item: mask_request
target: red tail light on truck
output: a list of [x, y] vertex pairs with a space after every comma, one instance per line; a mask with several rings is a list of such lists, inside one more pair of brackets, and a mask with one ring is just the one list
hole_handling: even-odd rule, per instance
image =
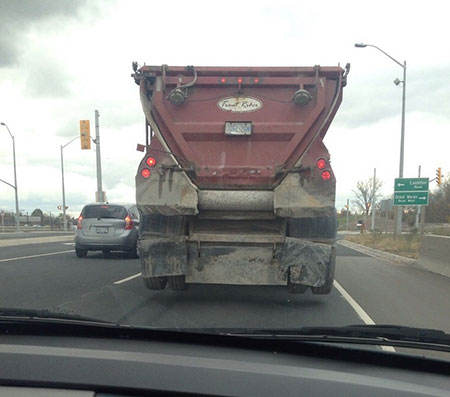
[[321, 175], [322, 179], [326, 181], [330, 180], [331, 178], [331, 173], [328, 171], [323, 171]]
[[155, 158], [150, 156], [151, 157], [147, 157], [146, 162], [146, 164], [150, 167], [154, 167], [156, 164], [156, 160]]
[[151, 171], [147, 168], [145, 168], [141, 170], [140, 174], [144, 179], [148, 179], [151, 175]]
[[319, 169], [323, 169], [325, 168], [327, 164], [326, 160], [322, 158], [322, 159], [317, 160], [316, 164]]

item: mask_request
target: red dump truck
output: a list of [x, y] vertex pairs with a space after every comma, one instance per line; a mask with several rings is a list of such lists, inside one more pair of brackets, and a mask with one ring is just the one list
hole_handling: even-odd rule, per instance
[[327, 294], [331, 291], [334, 278], [336, 229], [335, 192], [336, 181], [323, 139], [340, 104], [349, 68], [331, 67], [208, 67], [138, 66], [134, 63], [134, 80], [139, 86], [142, 105], [146, 119], [146, 145], [138, 145], [145, 153], [136, 175], [136, 202], [141, 215], [139, 249], [142, 266], [142, 276], [147, 287], [154, 290], [164, 289], [167, 283], [173, 290], [185, 290], [191, 283], [249, 285], [285, 285], [291, 293], [303, 293], [310, 287], [315, 294]]

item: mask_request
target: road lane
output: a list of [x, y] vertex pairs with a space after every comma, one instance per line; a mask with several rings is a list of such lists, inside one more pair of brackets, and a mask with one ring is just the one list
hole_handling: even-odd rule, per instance
[[127, 282], [117, 285], [106, 286], [100, 290], [59, 307], [60, 310], [74, 312], [78, 311], [88, 316], [114, 322], [145, 326], [177, 328], [215, 328], [219, 327], [282, 328], [295, 328], [303, 326], [313, 326], [361, 324], [361, 319], [336, 289], [328, 296], [313, 295], [309, 292], [304, 295], [293, 295], [288, 293], [286, 288], [275, 286], [236, 286], [214, 285], [191, 285], [187, 291], [172, 291], [168, 289], [161, 291], [147, 291], [141, 278], [135, 278]]
[[63, 241], [61, 242], [49, 242], [37, 244], [14, 246], [0, 247], [0, 260], [6, 259], [10, 259], [18, 257], [37, 255], [55, 252], [67, 250], [74, 250], [74, 245], [69, 241]]
[[98, 291], [106, 285], [113, 285], [114, 281], [127, 277], [140, 271], [139, 260], [127, 258], [126, 254], [115, 252], [105, 255], [100, 252], [90, 252], [86, 258], [77, 258], [73, 248], [62, 243], [48, 243], [50, 244], [34, 245], [29, 247], [23, 252], [33, 255], [46, 255], [45, 252], [54, 254], [46, 256], [38, 256], [17, 260], [12, 259], [24, 253], [19, 251], [16, 255], [8, 256], [9, 260], [0, 262], [0, 307], [10, 307], [40, 309], [50, 309], [62, 304], [79, 298], [94, 291]]
[[399, 324], [408, 326], [441, 329], [450, 333], [450, 279], [440, 275], [415, 268], [410, 265], [398, 264], [385, 260], [368, 256], [356, 256], [340, 256], [336, 270], [336, 279], [366, 311], [376, 323]]
[[[337, 257], [336, 280], [358, 305], [353, 304], [343, 290], [334, 288], [329, 296], [314, 295], [309, 291], [303, 295], [290, 295], [285, 287], [257, 286], [191, 285], [188, 291], [151, 291], [146, 289], [140, 275], [140, 260], [132, 260], [119, 253], [104, 254], [99, 252], [89, 252], [87, 258], [77, 258], [74, 252], [70, 252], [20, 260], [0, 262], [0, 306], [46, 309], [128, 324], [162, 327], [200, 328], [233, 327], [294, 328], [304, 326], [343, 326], [353, 324], [371, 323], [367, 318], [376, 323], [388, 323], [450, 330], [449, 296], [450, 292], [450, 279], [410, 267], [375, 258], [342, 246], [337, 247]], [[2, 248], [0, 258], [12, 258], [18, 254], [36, 255], [74, 249], [70, 243], [56, 242], [23, 247], [18, 251], [5, 251], [6, 247]], [[362, 315], [357, 305], [367, 316]]]

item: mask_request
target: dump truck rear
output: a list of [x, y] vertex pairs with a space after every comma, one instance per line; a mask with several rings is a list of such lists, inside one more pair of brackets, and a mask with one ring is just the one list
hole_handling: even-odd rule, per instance
[[167, 283], [174, 290], [185, 290], [191, 283], [250, 285], [285, 285], [292, 293], [303, 293], [310, 287], [315, 294], [329, 294], [334, 280], [336, 227], [335, 194], [336, 181], [323, 139], [340, 105], [348, 71], [338, 67], [197, 67], [145, 66], [138, 68], [135, 63], [134, 81], [139, 85], [140, 97], [146, 120], [146, 144], [139, 146], [145, 153], [136, 174], [136, 202], [141, 215], [139, 246], [143, 278], [148, 288], [156, 290], [165, 288]]

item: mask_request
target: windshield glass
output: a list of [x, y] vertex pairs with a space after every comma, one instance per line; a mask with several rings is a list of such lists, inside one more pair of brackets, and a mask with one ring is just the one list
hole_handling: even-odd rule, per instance
[[95, 218], [99, 219], [104, 218], [123, 219], [127, 215], [127, 211], [125, 207], [114, 205], [88, 205], [83, 208], [81, 215], [84, 219]]
[[434, 0], [427, 3], [380, 1], [366, 7], [359, 2], [229, 1], [225, 3], [80, 0], [0, 1], [0, 307], [41, 310], [142, 327], [206, 330], [225, 329], [291, 329], [386, 324], [450, 331], [450, 54], [444, 42], [448, 34], [447, 2]]

